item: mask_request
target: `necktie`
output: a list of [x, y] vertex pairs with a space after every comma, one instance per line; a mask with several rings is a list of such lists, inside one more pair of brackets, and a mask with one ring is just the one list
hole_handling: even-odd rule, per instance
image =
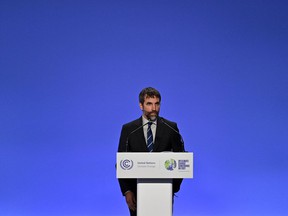
[[149, 152], [152, 152], [153, 150], [153, 136], [151, 128], [152, 122], [150, 122], [148, 123], [147, 136], [147, 147]]

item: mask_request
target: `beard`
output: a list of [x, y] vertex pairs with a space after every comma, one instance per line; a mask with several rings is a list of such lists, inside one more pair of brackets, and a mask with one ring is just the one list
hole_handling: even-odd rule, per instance
[[151, 121], [155, 121], [157, 119], [159, 112], [146, 112], [145, 115], [147, 119]]

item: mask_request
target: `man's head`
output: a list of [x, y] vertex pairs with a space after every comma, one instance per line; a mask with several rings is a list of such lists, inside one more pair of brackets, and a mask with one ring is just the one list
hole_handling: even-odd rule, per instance
[[140, 108], [143, 112], [143, 116], [148, 119], [152, 121], [156, 120], [157, 116], [159, 115], [161, 98], [159, 91], [154, 88], [150, 87], [147, 87], [142, 90], [139, 95], [139, 104]]

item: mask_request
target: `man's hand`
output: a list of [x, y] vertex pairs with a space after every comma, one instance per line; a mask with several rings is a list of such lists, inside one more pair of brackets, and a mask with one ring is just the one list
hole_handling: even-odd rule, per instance
[[136, 211], [136, 200], [135, 196], [133, 192], [130, 191], [125, 194], [126, 202], [130, 210], [131, 209], [132, 211]]

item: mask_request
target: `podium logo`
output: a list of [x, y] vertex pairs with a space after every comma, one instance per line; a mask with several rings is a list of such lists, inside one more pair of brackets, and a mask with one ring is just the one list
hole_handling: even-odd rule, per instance
[[125, 160], [121, 160], [120, 163], [120, 167], [124, 170], [130, 170], [133, 166], [133, 161], [128, 159], [123, 159]]
[[178, 166], [179, 170], [187, 170], [185, 169], [190, 167], [189, 162], [189, 160], [179, 160], [178, 162]]
[[169, 159], [171, 160], [166, 160], [164, 164], [165, 168], [170, 171], [171, 171], [175, 169], [177, 165], [175, 160], [173, 159]]

